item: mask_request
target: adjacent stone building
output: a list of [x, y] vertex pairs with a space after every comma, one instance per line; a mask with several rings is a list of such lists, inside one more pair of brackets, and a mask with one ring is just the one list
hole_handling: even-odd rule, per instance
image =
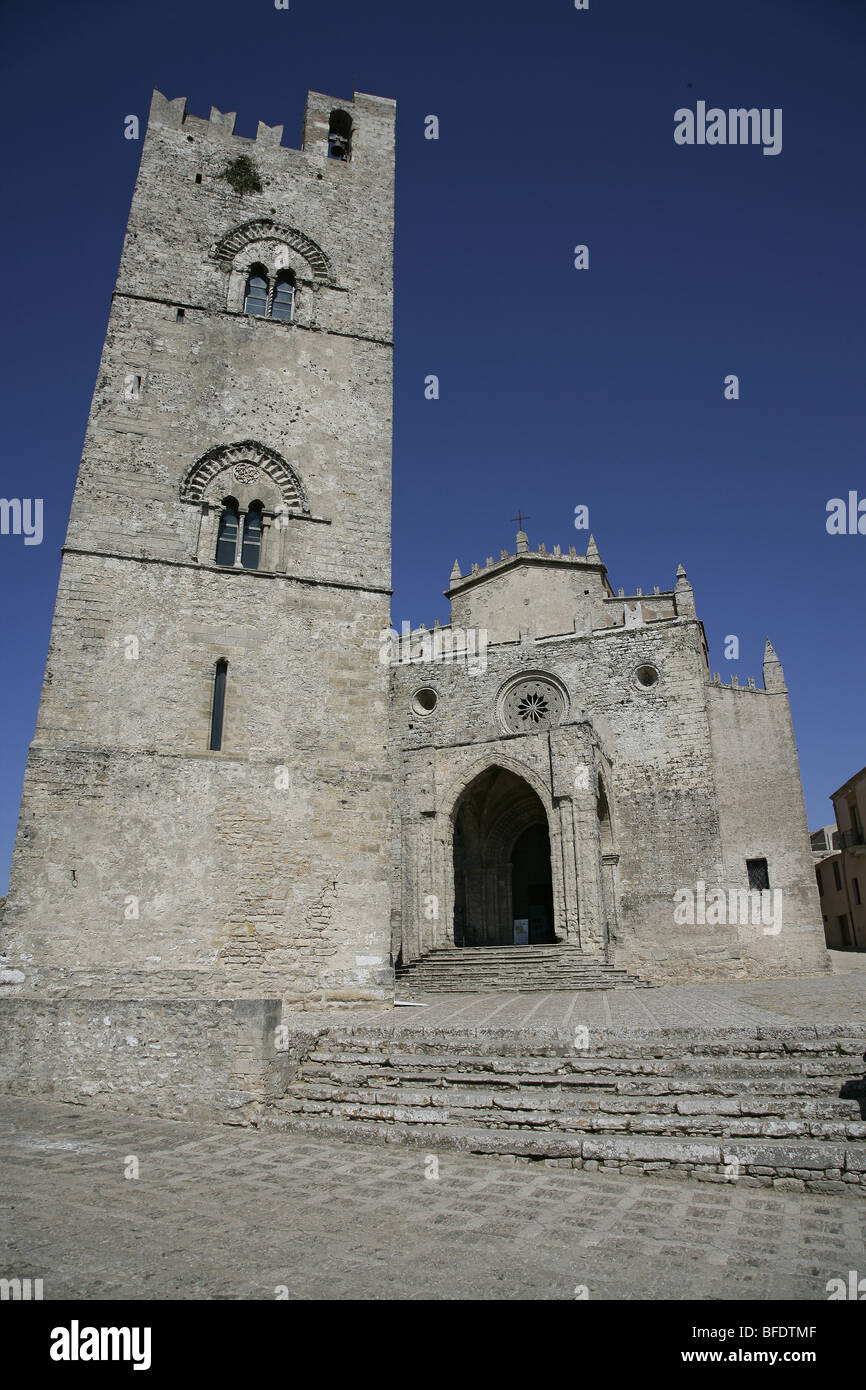
[[71, 513], [37, 728], [28, 759], [3, 937], [2, 991], [18, 1000], [21, 1049], [57, 1007], [68, 1049], [99, 1051], [98, 1034], [173, 1048], [193, 1090], [199, 1054], [213, 1075], [242, 1077], [287, 1007], [358, 1004], [394, 998], [394, 970], [437, 950], [459, 950], [470, 989], [475, 949], [554, 947], [658, 981], [822, 971], [827, 963], [783, 668], [767, 642], [763, 689], [712, 679], [692, 589], [682, 566], [670, 590], [617, 595], [593, 540], [585, 553], [533, 550], [521, 529], [514, 552], [450, 577], [451, 626], [402, 636], [389, 629], [394, 103], [360, 93], [348, 104], [311, 92], [300, 151], [281, 146], [281, 128], [260, 127], [255, 141], [233, 135], [233, 114], [199, 119], [155, 93]]
[[833, 949], [850, 950], [866, 950], [866, 836], [863, 829], [866, 824], [866, 768], [863, 768], [832, 795], [838, 830], [834, 827], [830, 852], [822, 856], [815, 869], [821, 903], [827, 946]]
[[593, 538], [585, 554], [530, 548], [527, 533], [519, 532], [515, 551], [450, 575], [451, 626], [391, 635], [393, 753], [397, 826], [395, 837], [395, 956], [407, 963], [436, 948], [561, 943], [652, 980], [714, 979], [732, 975], [803, 973], [827, 969], [798, 762], [783, 671], [768, 639], [763, 659], [764, 688], [723, 683], [708, 670], [706, 637], [683, 566], [670, 590], [615, 594]]

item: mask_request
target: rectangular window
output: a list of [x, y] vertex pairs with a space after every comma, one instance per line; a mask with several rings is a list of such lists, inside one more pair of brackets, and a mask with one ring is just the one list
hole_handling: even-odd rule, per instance
[[824, 896], [824, 886], [820, 867], [816, 867], [816, 875], [819, 894], [820, 898]]
[[222, 742], [227, 670], [227, 660], [222, 659], [216, 663], [214, 682], [210, 742], [210, 751], [220, 751]]
[[747, 859], [746, 864], [748, 876], [748, 881], [750, 890], [764, 891], [769, 889], [768, 861], [764, 858]]
[[860, 905], [862, 901], [858, 877], [854, 877], [852, 880], [855, 896], [855, 900], [856, 904]]
[[837, 891], [841, 891], [842, 887], [842, 884], [838, 860], [833, 863], [833, 868], [835, 887]]
[[183, 322], [184, 318], [184, 308], [178, 308], [176, 317], [178, 322]]

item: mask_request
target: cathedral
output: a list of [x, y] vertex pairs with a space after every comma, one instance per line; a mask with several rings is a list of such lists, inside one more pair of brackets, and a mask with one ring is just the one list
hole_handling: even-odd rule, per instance
[[193, 1018], [249, 1018], [254, 1002], [266, 1024], [280, 1011], [387, 1003], [404, 987], [484, 987], [494, 959], [516, 989], [572, 987], [582, 979], [654, 983], [821, 972], [827, 963], [785, 675], [768, 640], [761, 685], [724, 684], [709, 670], [706, 639], [685, 568], [671, 564], [669, 586], [615, 591], [594, 538], [583, 552], [531, 543], [521, 519], [514, 549], [450, 572], [450, 624], [398, 634], [390, 623], [390, 554], [395, 103], [360, 93], [349, 103], [309, 93], [300, 150], [282, 146], [282, 128], [260, 124], [255, 140], [234, 135], [234, 114], [197, 117], [155, 92], [74, 493], [36, 730], [29, 753], [2, 942], [2, 993], [61, 1011], [84, 1048], [89, 1000], [147, 1017], [157, 1047]]

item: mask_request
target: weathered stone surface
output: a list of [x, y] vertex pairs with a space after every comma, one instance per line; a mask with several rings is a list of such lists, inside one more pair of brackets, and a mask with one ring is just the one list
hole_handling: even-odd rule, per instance
[[[646, 980], [694, 980], [818, 973], [829, 969], [784, 678], [774, 652], [765, 654], [765, 689], [724, 687], [711, 681], [691, 587], [683, 574], [672, 589], [635, 604], [615, 595], [594, 543], [584, 555], [559, 556], [531, 550], [522, 531], [515, 554], [451, 582], [451, 627], [435, 633], [415, 627], [402, 641], [392, 675], [392, 752], [400, 827], [394, 838], [395, 954], [402, 954], [406, 989], [441, 989], [462, 969], [464, 990], [473, 990], [473, 967], [491, 988], [519, 987], [520, 952], [484, 957], [484, 949], [509, 945], [515, 900], [509, 856], [522, 831], [539, 824], [549, 836], [554, 926], [561, 942]], [[782, 892], [782, 925], [758, 923], [729, 898], [748, 887], [746, 859], [766, 857], [772, 887]], [[725, 917], [708, 925], [700, 908], [686, 926], [674, 918], [675, 895], [683, 889], [699, 895], [698, 884], [725, 893]], [[546, 702], [537, 723], [509, 724], [510, 692], [521, 684]], [[485, 658], [446, 659], [454, 632], [485, 633]], [[636, 675], [648, 666], [659, 675], [649, 688]], [[418, 690], [431, 692], [432, 708], [418, 708]], [[454, 941], [477, 949], [453, 953]]]
[[[562, 1153], [553, 1169], [529, 1155], [478, 1156], [441, 1146], [349, 1143], [333, 1135], [221, 1128], [4, 1096], [0, 1101], [0, 1157], [4, 1188], [2, 1243], [7, 1274], [19, 1269], [45, 1275], [45, 1298], [90, 1302], [108, 1299], [273, 1299], [276, 1284], [286, 1284], [292, 1300], [502, 1300], [504, 1273], [511, 1298], [570, 1301], [579, 1279], [594, 1300], [673, 1299], [744, 1300], [743, 1322], [768, 1300], [825, 1300], [827, 1280], [862, 1266], [866, 1204], [843, 1183], [841, 1193], [762, 1191], [747, 1178], [715, 1186], [673, 1178], [665, 1167], [625, 1174]], [[141, 1156], [141, 1180], [127, 1183], [120, 1175], [125, 1154]], [[438, 1156], [438, 1181], [425, 1178], [430, 1153]], [[818, 1222], [822, 1228], [820, 1245], [807, 1237]], [[764, 1207], [765, 1193], [774, 1206], [769, 1221]]]
[[[36, 733], [28, 761], [3, 939], [12, 979], [28, 997], [277, 997], [300, 1007], [393, 998], [390, 940], [391, 775], [388, 752], [388, 672], [379, 660], [379, 633], [389, 625], [394, 104], [362, 93], [349, 103], [309, 93], [302, 150], [283, 148], [269, 130], [257, 142], [232, 135], [231, 120], [198, 118], [154, 95], [74, 496]], [[264, 507], [260, 568], [216, 565], [217, 528], [225, 496]], [[294, 321], [243, 313], [246, 278], [260, 262], [272, 281], [281, 268], [296, 276]], [[328, 113], [343, 107], [354, 123], [352, 160], [328, 159]], [[228, 660], [223, 746], [209, 751], [215, 663]], [[239, 194], [222, 175], [240, 153], [253, 159], [262, 191]]]
[[297, 1057], [275, 1050], [274, 1038], [281, 1014], [278, 1000], [196, 1001], [63, 1000], [47, 1002], [17, 998], [0, 1001], [0, 1090], [14, 1094], [48, 1094], [68, 1102], [85, 1102], [109, 1108], [202, 1119], [220, 1119], [243, 1112], [245, 1124], [255, 1120], [266, 1104], [282, 1094], [297, 1070]]

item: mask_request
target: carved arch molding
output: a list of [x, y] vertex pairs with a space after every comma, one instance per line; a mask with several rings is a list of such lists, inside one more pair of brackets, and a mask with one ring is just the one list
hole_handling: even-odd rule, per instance
[[256, 441], [249, 440], [236, 443], [216, 446], [200, 457], [188, 470], [181, 484], [180, 495], [183, 501], [201, 505], [209, 484], [224, 470], [232, 468], [240, 481], [252, 481], [255, 475], [251, 470], [257, 470], [271, 480], [280, 493], [281, 500], [288, 510], [310, 515], [310, 508], [302, 482], [292, 466], [276, 451]]
[[280, 241], [293, 249], [309, 264], [315, 280], [327, 284], [336, 284], [333, 267], [330, 259], [324, 250], [311, 238], [298, 229], [277, 222], [269, 218], [257, 218], [249, 221], [229, 231], [210, 249], [213, 258], [230, 268], [236, 255], [248, 244], [267, 239]]

